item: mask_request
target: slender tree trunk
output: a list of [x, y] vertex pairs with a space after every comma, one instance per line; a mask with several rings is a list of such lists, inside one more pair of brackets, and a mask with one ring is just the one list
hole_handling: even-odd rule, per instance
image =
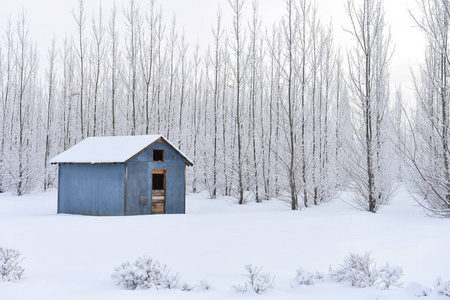
[[51, 130], [50, 132], [52, 118], [51, 117], [53, 109], [53, 96], [55, 64], [56, 57], [55, 40], [53, 39], [51, 48], [49, 52], [49, 69], [47, 74], [48, 78], [48, 89], [47, 106], [47, 110], [46, 131], [45, 129], [46, 135], [45, 142], [44, 165], [44, 177], [43, 188], [45, 192], [50, 185], [49, 170], [48, 161], [50, 153], [50, 148]]
[[243, 152], [242, 139], [241, 108], [241, 100], [242, 74], [241, 65], [243, 46], [243, 42], [241, 36], [241, 27], [242, 9], [244, 4], [242, 0], [230, 0], [230, 4], [234, 13], [233, 28], [233, 33], [235, 40], [234, 51], [236, 62], [235, 76], [236, 94], [236, 116], [235, 116], [237, 131], [237, 160], [238, 182], [239, 204], [244, 204], [244, 195], [243, 172]]

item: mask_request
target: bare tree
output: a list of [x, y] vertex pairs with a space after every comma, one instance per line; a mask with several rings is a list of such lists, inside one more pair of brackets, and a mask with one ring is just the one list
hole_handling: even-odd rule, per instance
[[84, 35], [86, 16], [84, 9], [84, 0], [79, 0], [78, 5], [78, 12], [73, 11], [73, 16], [75, 20], [77, 29], [77, 40], [75, 43], [75, 47], [78, 59], [79, 77], [78, 76], [77, 81], [79, 88], [78, 94], [79, 102], [79, 114], [80, 138], [83, 139], [85, 138], [85, 123], [84, 117], [85, 115], [84, 106], [85, 98], [84, 100], [85, 90], [85, 74], [86, 47], [86, 39]]
[[[199, 98], [201, 98], [200, 94], [201, 94], [200, 88], [202, 85], [202, 74], [200, 69], [201, 59], [199, 53], [199, 46], [198, 42], [194, 53], [193, 62], [194, 70], [193, 75], [194, 73], [193, 83], [194, 87], [193, 96], [193, 103], [192, 108], [193, 108], [191, 117], [192, 121], [192, 130], [193, 140], [192, 153], [195, 161], [197, 159], [198, 147], [199, 120], [198, 116], [198, 112]], [[195, 193], [197, 192], [197, 168], [194, 168], [193, 173], [192, 188], [192, 192]]]
[[[233, 174], [229, 172], [234, 169], [230, 166], [230, 162], [234, 157], [233, 152], [228, 149], [229, 147], [233, 150], [233, 143], [229, 140], [232, 139], [232, 134], [227, 134], [227, 131], [234, 126], [229, 125], [234, 122], [234, 118], [229, 116], [233, 111], [230, 107], [230, 95], [228, 86], [228, 82], [230, 74], [229, 73], [231, 61], [230, 59], [229, 48], [225, 46], [223, 50], [223, 62], [222, 95], [222, 150], [224, 186], [224, 195], [228, 196], [231, 195], [233, 182]], [[224, 45], [228, 45], [228, 36], [225, 35], [225, 40]], [[226, 154], [231, 152], [232, 159], [230, 156]]]
[[72, 46], [73, 42], [69, 40], [66, 35], [63, 42], [63, 48], [61, 51], [60, 56], [62, 67], [62, 92], [63, 104], [62, 108], [63, 110], [61, 124], [64, 133], [61, 139], [62, 149], [65, 150], [75, 142], [78, 134], [76, 131], [76, 123], [77, 119], [75, 117], [76, 113], [73, 109], [77, 107], [72, 102], [77, 101], [76, 96], [77, 96], [75, 74], [75, 54]]
[[93, 47], [92, 53], [93, 57], [94, 65], [94, 72], [92, 80], [94, 81], [92, 85], [93, 87], [93, 132], [92, 130], [93, 136], [97, 136], [99, 125], [98, 116], [98, 112], [100, 105], [99, 100], [99, 96], [100, 90], [103, 85], [103, 81], [104, 75], [102, 71], [104, 62], [105, 61], [106, 51], [105, 38], [106, 30], [103, 19], [103, 15], [101, 6], [100, 5], [97, 23], [94, 16], [92, 23]]
[[178, 124], [178, 148], [183, 150], [183, 143], [184, 139], [183, 137], [184, 133], [183, 126], [184, 125], [183, 118], [183, 113], [185, 108], [186, 96], [188, 92], [187, 90], [188, 88], [187, 84], [189, 73], [189, 67], [187, 59], [187, 55], [188, 45], [186, 42], [185, 35], [184, 31], [183, 31], [178, 51], [179, 53], [180, 73], [180, 86], [181, 84], [180, 90], [179, 103], [180, 101], [178, 119], [179, 119]]
[[141, 35], [139, 36], [140, 56], [140, 61], [142, 72], [142, 78], [144, 81], [144, 107], [145, 133], [150, 134], [150, 111], [153, 99], [153, 92], [151, 86], [154, 81], [155, 56], [156, 40], [156, 33], [159, 15], [155, 8], [156, 0], [149, 0], [150, 10], [150, 15], [146, 19], [148, 27], [148, 35], [144, 35], [144, 30], [141, 30]]
[[350, 118], [350, 112], [347, 86], [345, 80], [345, 76], [343, 66], [343, 60], [344, 60], [340, 51], [338, 51], [336, 55], [336, 70], [335, 111], [334, 115], [335, 117], [335, 160], [335, 171], [336, 189], [347, 185], [347, 180], [346, 171], [342, 172], [347, 164], [348, 160], [344, 148], [349, 144], [348, 140], [352, 138], [353, 134]]
[[410, 143], [402, 145], [407, 164], [411, 171], [410, 179], [412, 190], [417, 194], [416, 198], [429, 212], [446, 217], [450, 217], [450, 178], [449, 127], [450, 123], [449, 116], [450, 99], [448, 78], [450, 73], [449, 47], [450, 27], [449, 23], [450, 9], [450, 3], [446, 0], [435, 0], [427, 1], [421, 0], [417, 2], [420, 8], [420, 15], [412, 15], [416, 23], [426, 36], [427, 44], [425, 62], [422, 66], [418, 75], [414, 75], [415, 89], [418, 105], [414, 116], [407, 118], [410, 131]]
[[36, 149], [30, 144], [34, 137], [32, 128], [37, 125], [34, 122], [34, 111], [36, 87], [38, 60], [36, 47], [32, 42], [29, 36], [28, 26], [26, 22], [25, 11], [20, 16], [17, 21], [15, 39], [16, 37], [16, 48], [14, 48], [14, 62], [15, 76], [12, 83], [14, 88], [13, 107], [11, 118], [13, 122], [11, 125], [11, 134], [8, 170], [12, 178], [13, 187], [17, 195], [21, 195], [31, 190], [36, 183], [37, 178], [36, 175], [37, 170]]
[[389, 97], [389, 80], [390, 36], [386, 31], [386, 25], [384, 19], [384, 11], [381, 0], [365, 0], [359, 8], [355, 7], [353, 0], [348, 0], [346, 7], [351, 26], [348, 31], [353, 37], [356, 42], [348, 53], [350, 95], [355, 105], [355, 110], [353, 114], [353, 123], [356, 140], [351, 156], [353, 163], [348, 171], [352, 178], [355, 191], [355, 203], [365, 210], [375, 213], [382, 205], [386, 204], [392, 195], [393, 189], [390, 170], [390, 156], [388, 151], [392, 148], [387, 140], [384, 115], [387, 113]]
[[[307, 38], [307, 29], [308, 15], [310, 14], [311, 4], [308, 0], [302, 0], [300, 3], [299, 13], [300, 31], [300, 64], [299, 69], [301, 73], [300, 83], [301, 111], [301, 169], [303, 188], [303, 203], [305, 207], [308, 207], [307, 178], [306, 141], [306, 137], [305, 133], [306, 127], [306, 90], [308, 82], [307, 65], [307, 57], [310, 50], [310, 44]], [[291, 148], [295, 141], [291, 136]]]
[[1, 74], [2, 78], [1, 82], [2, 86], [1, 94], [2, 98], [2, 126], [1, 137], [0, 160], [0, 192], [4, 192], [5, 190], [10, 188], [10, 184], [7, 179], [8, 175], [5, 158], [7, 149], [9, 147], [9, 143], [7, 143], [9, 129], [12, 125], [12, 119], [8, 118], [11, 113], [12, 105], [10, 104], [12, 101], [12, 90], [13, 88], [12, 81], [14, 77], [13, 69], [14, 49], [15, 45], [12, 21], [9, 18], [7, 27], [5, 31], [4, 40], [4, 48], [6, 52], [5, 57], [1, 56], [0, 61], [2, 64]]
[[109, 46], [109, 50], [110, 55], [109, 60], [109, 69], [110, 73], [109, 78], [110, 78], [111, 104], [110, 102], [111, 114], [110, 131], [113, 136], [116, 135], [116, 108], [117, 104], [116, 97], [117, 93], [119, 62], [119, 34], [116, 23], [117, 17], [117, 9], [115, 3], [112, 9], [108, 27]]
[[219, 118], [219, 104], [220, 92], [219, 88], [220, 74], [223, 64], [221, 54], [222, 40], [224, 33], [222, 26], [222, 17], [221, 12], [219, 7], [219, 11], [217, 15], [217, 23], [216, 28], [213, 29], [214, 43], [214, 50], [212, 62], [214, 70], [213, 91], [213, 125], [214, 129], [213, 142], [213, 177], [212, 190], [210, 193], [211, 198], [216, 198], [217, 196], [218, 159], [218, 143], [219, 138], [218, 134]]
[[45, 130], [45, 142], [44, 165], [44, 179], [43, 186], [44, 190], [45, 190], [53, 185], [52, 181], [51, 176], [54, 172], [50, 172], [49, 160], [51, 153], [51, 147], [53, 135], [52, 129], [53, 125], [53, 119], [52, 115], [54, 111], [54, 100], [55, 88], [57, 84], [56, 79], [56, 59], [57, 55], [55, 45], [55, 39], [53, 38], [51, 47], [48, 52], [49, 67], [47, 71], [47, 82], [48, 86], [47, 103]]
[[259, 9], [258, 2], [255, 0], [252, 2], [253, 12], [252, 20], [249, 25], [250, 37], [250, 48], [249, 52], [250, 58], [250, 88], [251, 110], [251, 116], [250, 120], [251, 124], [251, 136], [253, 157], [253, 163], [255, 198], [256, 202], [261, 202], [261, 198], [259, 192], [258, 160], [257, 147], [256, 141], [257, 137], [256, 113], [257, 105], [257, 91], [261, 84], [259, 81], [260, 77], [257, 76], [257, 72], [261, 67], [258, 48], [262, 48], [259, 42], [259, 38], [261, 30], [261, 18], [258, 9]]
[[166, 101], [167, 106], [165, 110], [166, 137], [169, 139], [172, 125], [173, 121], [173, 114], [172, 110], [174, 109], [173, 101], [175, 92], [179, 62], [179, 60], [177, 60], [176, 53], [178, 42], [178, 34], [176, 30], [176, 16], [174, 15], [172, 19], [171, 28], [168, 40], [167, 39], [168, 46], [167, 44], [168, 57], [169, 55], [168, 70], [169, 82], [168, 93]]
[[243, 81], [244, 72], [243, 67], [245, 38], [242, 35], [242, 16], [244, 0], [228, 0], [233, 12], [233, 33], [234, 41], [231, 46], [235, 59], [235, 63], [233, 72], [234, 76], [236, 95], [236, 114], [235, 116], [237, 132], [237, 163], [239, 204], [244, 204], [244, 194], [243, 171], [244, 169], [242, 132], [241, 115], [241, 92]]
[[139, 39], [139, 28], [141, 28], [142, 19], [139, 13], [139, 8], [135, 0], [129, 0], [127, 9], [124, 8], [124, 13], [126, 20], [127, 35], [126, 36], [127, 41], [126, 44], [126, 55], [128, 67], [128, 75], [125, 81], [129, 101], [127, 102], [131, 103], [131, 123], [130, 134], [134, 136], [137, 132], [137, 117], [138, 97], [137, 93], [138, 87], [138, 69]]

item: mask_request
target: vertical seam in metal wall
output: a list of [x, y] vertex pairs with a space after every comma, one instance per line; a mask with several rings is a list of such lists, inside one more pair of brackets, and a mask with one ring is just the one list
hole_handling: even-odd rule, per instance
[[124, 196], [124, 215], [126, 215], [127, 205], [127, 189], [128, 173], [128, 167], [126, 163], [125, 165], [125, 179]]
[[183, 192], [184, 196], [184, 209], [183, 214], [186, 214], [186, 163], [184, 166], [184, 194]]

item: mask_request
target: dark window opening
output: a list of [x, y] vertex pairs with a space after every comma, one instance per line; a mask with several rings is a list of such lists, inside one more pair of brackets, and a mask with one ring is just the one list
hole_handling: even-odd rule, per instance
[[152, 174], [152, 190], [163, 190], [164, 188], [164, 174]]
[[153, 152], [153, 161], [159, 161], [163, 162], [164, 160], [164, 150], [154, 149]]

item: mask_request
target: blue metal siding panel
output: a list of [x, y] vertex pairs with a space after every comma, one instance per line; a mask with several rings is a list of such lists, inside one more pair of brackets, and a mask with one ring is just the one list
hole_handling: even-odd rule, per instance
[[58, 213], [68, 213], [105, 216], [110, 215], [124, 215], [124, 185], [125, 169], [123, 164], [113, 164], [109, 165], [101, 164], [94, 165], [86, 164], [60, 164], [59, 169]]
[[[132, 176], [140, 177], [133, 180], [133, 187], [129, 182], [127, 196], [127, 214], [134, 214], [151, 213], [151, 200], [152, 170], [166, 170], [166, 199], [165, 214], [181, 214], [185, 213], [185, 162], [177, 153], [164, 143], [157, 143], [139, 155], [128, 164], [129, 168], [129, 175], [128, 180], [130, 181]], [[153, 149], [159, 149], [164, 150], [164, 162], [153, 162]], [[143, 208], [138, 205], [139, 194], [148, 196], [148, 207]], [[133, 172], [130, 167], [135, 164], [140, 166], [135, 168], [139, 170], [136, 174], [131, 175]], [[131, 190], [139, 190], [139, 193]], [[128, 209], [129, 204], [132, 208]]]
[[184, 209], [185, 205], [185, 178], [184, 176], [185, 164], [183, 160], [181, 163], [174, 162], [167, 165], [166, 180], [166, 213], [173, 214], [181, 213], [185, 213]]
[[[126, 215], [142, 215], [151, 213], [151, 171], [148, 162], [136, 160], [133, 160], [127, 164], [128, 168], [127, 193]], [[147, 196], [147, 205], [139, 205], [139, 199], [140, 195]]]

